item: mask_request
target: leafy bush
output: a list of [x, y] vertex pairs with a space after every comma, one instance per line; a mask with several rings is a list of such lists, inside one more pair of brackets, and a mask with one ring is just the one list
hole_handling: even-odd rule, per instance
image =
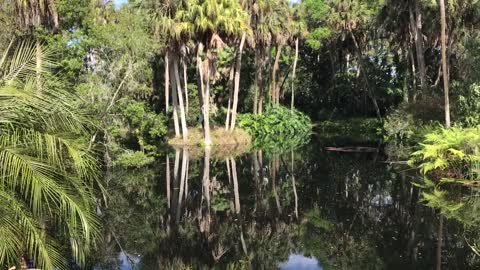
[[408, 158], [412, 152], [415, 145], [423, 139], [424, 135], [428, 132], [432, 132], [436, 127], [431, 119], [427, 120], [422, 117], [423, 111], [417, 108], [421, 105], [404, 104], [392, 111], [384, 120], [382, 130], [383, 128], [383, 138], [386, 143], [385, 151], [389, 157], [404, 158]]
[[238, 116], [238, 126], [244, 129], [256, 139], [260, 138], [265, 139], [279, 140], [300, 135], [310, 134], [312, 126], [310, 118], [304, 114], [296, 110], [291, 110], [282, 106], [273, 106], [267, 107], [266, 111], [261, 115], [257, 115], [249, 113]]
[[454, 115], [457, 119], [463, 126], [470, 127], [474, 127], [480, 125], [480, 84], [475, 83], [471, 85], [461, 94], [456, 98], [455, 102], [454, 111]]
[[114, 163], [115, 166], [119, 166], [125, 168], [140, 168], [149, 164], [153, 162], [155, 158], [147, 156], [144, 152], [140, 151], [134, 151], [128, 150], [123, 153], [118, 155], [115, 160]]
[[420, 145], [420, 149], [412, 154], [410, 164], [418, 164], [421, 171], [427, 178], [442, 182], [457, 182], [467, 184], [473, 181], [480, 181], [480, 129], [470, 129], [452, 128], [450, 129], [443, 129], [429, 133], [425, 137], [423, 141]]
[[162, 114], [156, 114], [146, 107], [145, 103], [129, 99], [124, 99], [120, 107], [121, 112], [129, 126], [131, 135], [136, 136], [139, 143], [144, 147], [157, 144], [160, 141], [164, 140], [168, 130], [166, 117]]

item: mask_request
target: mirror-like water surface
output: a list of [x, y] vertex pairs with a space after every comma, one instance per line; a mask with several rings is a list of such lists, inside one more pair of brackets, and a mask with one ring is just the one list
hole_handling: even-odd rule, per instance
[[175, 149], [168, 155], [159, 156], [155, 165], [148, 168], [122, 170], [114, 169], [106, 186], [111, 195], [106, 206], [99, 209], [106, 223], [100, 251], [91, 261], [95, 269], [346, 269], [474, 269], [477, 262], [462, 236], [462, 227], [458, 224], [439, 218], [435, 211], [419, 203], [420, 191], [410, 184], [416, 173], [412, 170], [391, 167], [380, 152], [358, 148], [347, 152], [329, 151], [324, 147], [336, 145], [321, 143], [314, 139], [307, 145], [281, 153], [270, 153], [258, 150], [236, 157], [231, 157], [221, 151], [195, 151], [187, 149]]

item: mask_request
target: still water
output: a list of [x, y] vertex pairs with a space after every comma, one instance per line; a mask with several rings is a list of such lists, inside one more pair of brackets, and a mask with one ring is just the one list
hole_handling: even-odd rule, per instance
[[[421, 192], [410, 183], [417, 176], [414, 170], [396, 167], [388, 163], [382, 152], [369, 148], [364, 151], [333, 152], [326, 147], [351, 146], [346, 143], [325, 142], [315, 137], [309, 143], [295, 149], [272, 151], [255, 150], [236, 156], [231, 149], [204, 151], [192, 149], [176, 149], [158, 156], [155, 163], [147, 168], [115, 169], [107, 176], [108, 204], [98, 210], [104, 221], [104, 237], [91, 261], [94, 269], [283, 269], [287, 270], [350, 269], [478, 269], [478, 262], [462, 235], [462, 225], [439, 217], [436, 211], [420, 203]], [[377, 147], [376, 143], [363, 145]]]

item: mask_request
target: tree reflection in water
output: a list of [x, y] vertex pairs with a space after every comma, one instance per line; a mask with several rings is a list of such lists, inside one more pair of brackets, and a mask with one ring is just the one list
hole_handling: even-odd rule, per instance
[[[104, 240], [99, 245], [100, 252], [90, 261], [98, 269], [122, 269], [118, 253], [123, 252], [136, 269], [275, 269], [286, 263], [295, 253], [318, 261], [320, 269], [433, 269], [440, 265], [444, 269], [473, 269], [478, 261], [466, 242], [461, 238], [463, 227], [445, 218], [440, 225], [435, 211], [419, 203], [419, 191], [410, 184], [411, 176], [382, 162], [376, 153], [345, 153], [327, 152], [319, 145], [311, 144], [297, 149], [281, 153], [269, 153], [257, 150], [238, 156], [229, 156], [224, 152], [212, 149], [201, 152], [186, 148], [178, 149], [159, 157], [157, 163], [147, 168], [128, 169], [114, 168], [112, 178], [107, 187], [110, 196], [102, 211], [105, 224]], [[443, 233], [442, 241], [437, 241], [439, 232]]]

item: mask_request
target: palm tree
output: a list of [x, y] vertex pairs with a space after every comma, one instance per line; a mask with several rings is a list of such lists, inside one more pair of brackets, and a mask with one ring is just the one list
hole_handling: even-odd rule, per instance
[[[13, 41], [0, 60], [0, 139], [0, 201], [0, 267], [17, 265], [26, 259], [32, 257], [37, 267], [42, 269], [67, 268], [66, 261], [59, 249], [59, 238], [69, 242], [73, 258], [78, 264], [83, 265], [98, 233], [98, 223], [94, 210], [94, 200], [93, 187], [97, 173], [97, 165], [95, 159], [87, 152], [87, 146], [78, 142], [78, 137], [87, 133], [87, 122], [80, 112], [72, 107], [76, 99], [63, 90], [52, 89], [46, 85], [42, 85], [43, 93], [39, 94], [35, 90], [39, 82], [34, 79], [37, 71], [38, 50], [33, 43], [23, 42], [12, 52]], [[42, 50], [42, 72], [46, 72], [45, 64], [51, 64], [47, 54]]]
[[[186, 121], [186, 110], [183, 102], [188, 100], [187, 93], [186, 82], [183, 87], [180, 78], [179, 70], [180, 60], [185, 64], [186, 58], [186, 54], [180, 55], [177, 53], [183, 48], [185, 48], [185, 38], [188, 37], [189, 29], [184, 27], [188, 24], [183, 21], [183, 17], [185, 5], [184, 1], [154, 1], [153, 5], [154, 13], [155, 32], [158, 40], [166, 43], [164, 52], [165, 56], [165, 94], [166, 110], [168, 110], [168, 87], [171, 86], [172, 90], [173, 116], [175, 132], [176, 137], [180, 137], [180, 125], [181, 127], [181, 133], [185, 142], [188, 138], [188, 129]], [[188, 79], [184, 77], [184, 82]], [[186, 71], [183, 75], [186, 76]]]
[[[217, 53], [224, 45], [224, 39], [230, 36], [237, 36], [247, 31], [248, 27], [247, 14], [241, 7], [238, 1], [234, 0], [192, 0], [188, 1], [188, 7], [182, 17], [189, 19], [183, 20], [185, 29], [193, 29], [192, 33], [197, 37], [197, 65], [199, 80], [199, 87], [202, 98], [202, 107], [204, 126], [204, 142], [206, 146], [211, 145], [209, 116], [210, 108], [210, 81], [215, 77]], [[203, 55], [206, 60], [201, 60]]]

